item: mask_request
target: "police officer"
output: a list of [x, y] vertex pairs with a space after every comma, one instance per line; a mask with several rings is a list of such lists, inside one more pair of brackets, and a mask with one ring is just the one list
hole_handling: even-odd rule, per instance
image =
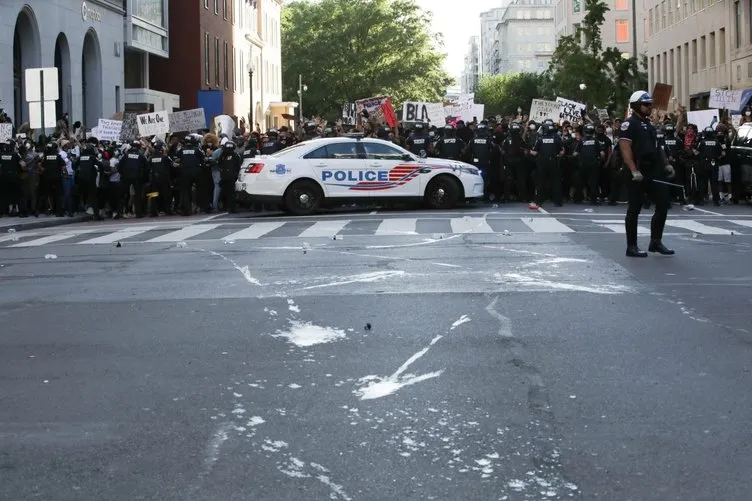
[[184, 140], [184, 146], [177, 153], [176, 158], [176, 162], [181, 168], [180, 184], [181, 196], [180, 194], [181, 211], [184, 216], [192, 215], [192, 192], [195, 183], [195, 203], [199, 211], [209, 212], [209, 206], [207, 198], [208, 188], [206, 185], [207, 174], [205, 171], [205, 156], [198, 143], [198, 138], [194, 136], [187, 136]]
[[448, 123], [444, 128], [444, 135], [436, 142], [436, 153], [439, 158], [449, 159], [458, 161], [462, 159], [462, 154], [466, 147], [465, 143], [460, 138], [456, 137], [455, 127]]
[[[138, 141], [133, 141], [125, 156], [120, 162], [119, 167], [121, 178], [121, 187], [123, 191], [123, 195], [126, 200], [130, 197], [130, 188], [133, 187], [134, 195], [135, 215], [139, 218], [144, 217], [143, 196], [142, 192], [144, 176], [147, 171], [147, 162], [146, 158], [141, 151], [141, 143]], [[127, 202], [126, 205], [126, 212], [128, 212]]]
[[99, 200], [97, 186], [97, 178], [102, 169], [101, 155], [96, 147], [98, 143], [96, 138], [91, 137], [87, 139], [84, 148], [81, 152], [79, 159], [78, 172], [78, 182], [81, 200], [93, 216], [97, 220], [101, 220]]
[[698, 147], [700, 163], [700, 168], [697, 173], [698, 195], [697, 205], [703, 205], [707, 195], [707, 186], [709, 181], [713, 201], [716, 206], [720, 206], [720, 200], [718, 186], [718, 175], [719, 165], [722, 155], [725, 156], [725, 152], [722, 147], [722, 143], [717, 140], [715, 128], [711, 127], [706, 127], [703, 131], [703, 137], [700, 141]]
[[583, 137], [575, 146], [574, 156], [576, 161], [574, 202], [578, 203], [582, 202], [584, 188], [587, 187], [591, 205], [597, 205], [598, 201], [599, 180], [601, 160], [605, 155], [600, 142], [595, 139], [595, 127], [591, 124], [585, 124], [583, 127]]
[[502, 145], [502, 150], [503, 160], [508, 179], [513, 179], [516, 190], [517, 201], [530, 202], [527, 187], [527, 180], [528, 170], [525, 161], [525, 145], [522, 133], [522, 125], [518, 122], [513, 122], [509, 128], [509, 132]]
[[427, 156], [429, 151], [429, 138], [426, 132], [424, 123], [419, 122], [414, 124], [411, 134], [408, 137], [406, 141], [406, 148], [412, 153], [418, 156]]
[[468, 143], [467, 150], [471, 163], [480, 170], [484, 183], [484, 192], [486, 199], [489, 195], [489, 189], [492, 175], [490, 173], [492, 157], [492, 140], [489, 136], [489, 132], [486, 122], [481, 122], [477, 127], [474, 138]]
[[218, 162], [220, 177], [220, 197], [222, 198], [225, 210], [231, 213], [236, 213], [236, 207], [235, 184], [239, 176], [242, 160], [235, 151], [235, 143], [228, 142], [223, 145]]
[[67, 169], [63, 158], [59, 153], [59, 148], [57, 142], [51, 142], [47, 144], [44, 154], [44, 159], [42, 165], [43, 170], [40, 180], [40, 204], [45, 204], [51, 197], [53, 210], [57, 217], [63, 217], [63, 190], [62, 181], [63, 171]]
[[282, 149], [282, 146], [278, 139], [278, 132], [275, 130], [269, 130], [267, 133], [267, 139], [264, 143], [261, 149], [261, 155], [270, 155]]
[[565, 153], [564, 145], [561, 139], [556, 133], [555, 126], [551, 123], [544, 122], [542, 130], [530, 153], [536, 158], [536, 188], [535, 201], [539, 208], [549, 196], [556, 206], [562, 206], [560, 161]]
[[22, 195], [22, 188], [20, 175], [22, 159], [16, 151], [16, 145], [13, 140], [9, 140], [0, 144], [0, 217], [5, 214], [11, 215], [10, 206], [18, 205], [20, 217], [27, 217], [26, 201]]
[[[675, 128], [673, 124], [669, 123], [664, 126], [664, 136], [663, 145], [664, 153], [670, 165], [674, 167], [677, 179], [681, 180], [685, 178], [685, 169], [683, 160], [680, 156], [680, 152], [683, 148], [683, 142], [677, 139], [675, 132]], [[674, 187], [673, 191], [676, 197], [682, 205], [688, 203], [684, 200], [683, 189]]]
[[316, 139], [321, 137], [316, 122], [310, 121], [304, 125], [305, 136], [304, 136], [306, 140]]
[[151, 217], [157, 216], [157, 208], [159, 211], [159, 215], [171, 215], [172, 212], [171, 207], [172, 198], [170, 178], [170, 170], [173, 162], [168, 158], [164, 143], [160, 140], [155, 143], [153, 153], [149, 161], [149, 175], [150, 191], [158, 193], [157, 202], [151, 205]]
[[651, 123], [650, 116], [653, 103], [652, 97], [645, 91], [636, 91], [631, 95], [629, 103], [633, 112], [631, 117], [622, 123], [619, 146], [624, 165], [623, 171], [627, 180], [628, 206], [625, 221], [625, 229], [627, 241], [626, 257], [647, 257], [647, 253], [641, 250], [637, 244], [637, 233], [638, 217], [646, 196], [654, 202], [655, 210], [651, 222], [649, 251], [671, 256], [675, 252], [665, 247], [662, 240], [670, 199], [668, 188], [664, 183], [666, 178], [673, 178], [675, 174], [673, 168], [666, 160], [663, 150], [659, 148], [656, 129]]

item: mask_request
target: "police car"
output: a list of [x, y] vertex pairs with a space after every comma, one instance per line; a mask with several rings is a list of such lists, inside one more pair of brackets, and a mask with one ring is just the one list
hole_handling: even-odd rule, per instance
[[432, 209], [449, 209], [466, 200], [482, 198], [484, 184], [479, 170], [472, 165], [457, 161], [417, 156], [390, 142], [372, 138], [365, 138], [358, 134], [351, 134], [344, 137], [312, 139], [270, 155], [256, 157], [245, 161], [236, 184], [236, 191], [246, 193], [253, 202], [280, 205], [293, 215], [308, 215], [329, 204], [348, 202], [370, 202], [394, 199], [422, 201]]

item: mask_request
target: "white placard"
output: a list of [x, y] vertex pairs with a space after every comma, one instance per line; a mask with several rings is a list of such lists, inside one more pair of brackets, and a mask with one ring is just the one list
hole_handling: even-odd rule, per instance
[[58, 67], [52, 67], [50, 68], [29, 68], [25, 70], [25, 78], [26, 102], [55, 101], [59, 99], [58, 78]]
[[568, 121], [571, 123], [580, 123], [582, 120], [581, 112], [587, 108], [585, 104], [559, 97], [555, 98], [559, 106], [559, 122]]
[[731, 115], [731, 121], [732, 125], [735, 129], [739, 127], [742, 119], [742, 115], [738, 114], [739, 115]]
[[433, 126], [441, 127], [445, 125], [444, 107], [442, 103], [412, 102], [404, 102], [403, 109], [402, 120], [406, 122], [428, 122]]
[[140, 136], [145, 137], [156, 135], [162, 135], [169, 132], [169, 112], [165, 111], [156, 112], [147, 114], [137, 115], [136, 120]]
[[691, 111], [687, 112], [687, 123], [696, 125], [700, 132], [707, 127], [711, 127], [715, 128], [719, 121], [718, 109], [707, 110]]
[[717, 88], [710, 88], [709, 108], [736, 110], [741, 109], [742, 90], [728, 90]]
[[169, 113], [170, 132], [178, 132], [185, 131], [189, 132], [206, 128], [206, 122], [205, 113], [203, 108], [195, 109]]
[[215, 127], [215, 134], [220, 138], [222, 134], [226, 134], [228, 138], [232, 139], [234, 135], [235, 123], [231, 116], [227, 115], [220, 115], [215, 117], [214, 121]]
[[86, 134], [87, 137], [94, 137], [101, 140], [99, 134], [99, 128], [97, 127], [93, 127], [90, 132], [89, 130]]
[[[55, 128], [57, 124], [56, 113], [56, 101], [48, 101], [40, 102], [29, 102], [30, 128], [33, 129], [42, 129]], [[42, 109], [44, 109], [44, 126], [42, 123]]]
[[8, 123], [0, 123], [0, 142], [6, 142], [12, 139], [12, 124]]
[[551, 101], [539, 99], [533, 99], [531, 105], [529, 115], [529, 119], [534, 121], [540, 123], [547, 119], [550, 119], [557, 123], [559, 119], [559, 103], [555, 101]]
[[[122, 129], [122, 121], [105, 119], [99, 119], [97, 127], [92, 130], [93, 135], [101, 141], [119, 141]], [[96, 134], [94, 131], [96, 128]]]

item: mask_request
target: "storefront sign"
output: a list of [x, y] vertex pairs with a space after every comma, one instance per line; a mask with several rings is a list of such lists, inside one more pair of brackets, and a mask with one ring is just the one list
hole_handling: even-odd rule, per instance
[[81, 11], [82, 19], [85, 21], [97, 22], [101, 22], [102, 18], [101, 12], [92, 8], [87, 5], [86, 1], [83, 1], [81, 5]]

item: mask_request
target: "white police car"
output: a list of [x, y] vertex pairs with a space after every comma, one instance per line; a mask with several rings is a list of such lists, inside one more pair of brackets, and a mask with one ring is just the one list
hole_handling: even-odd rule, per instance
[[482, 198], [484, 184], [479, 170], [472, 165], [457, 161], [434, 158], [421, 158], [388, 141], [363, 137], [356, 133], [344, 137], [322, 138], [306, 141], [273, 154], [245, 160], [236, 185], [236, 191], [245, 192], [253, 202], [278, 204], [294, 215], [305, 215], [313, 213], [328, 203], [416, 199], [425, 202], [428, 207], [436, 209], [448, 209], [465, 200]]

